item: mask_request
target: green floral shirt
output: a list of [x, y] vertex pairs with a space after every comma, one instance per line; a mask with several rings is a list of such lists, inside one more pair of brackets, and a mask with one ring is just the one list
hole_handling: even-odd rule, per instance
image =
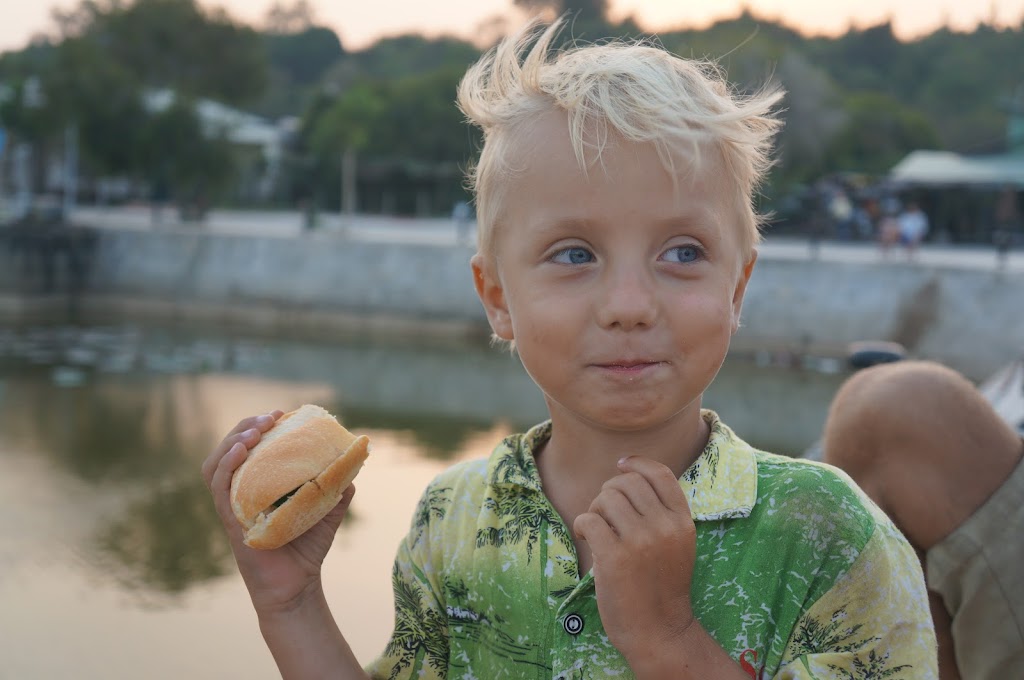
[[[705, 451], [680, 479], [697, 526], [697, 558], [691, 592], [694, 611], [704, 627], [751, 678], [936, 679], [935, 642], [922, 572], [914, 551], [895, 527], [842, 472], [826, 465], [763, 453], [744, 443], [710, 411], [703, 412], [712, 432]], [[581, 577], [570, 532], [543, 492], [533, 453], [551, 436], [550, 422], [500, 442], [489, 459], [458, 464], [437, 477], [426, 489], [394, 564], [395, 629], [383, 655], [367, 668], [373, 678], [499, 680], [505, 678], [580, 680], [634, 677], [624, 658], [603, 633], [592, 575]]]

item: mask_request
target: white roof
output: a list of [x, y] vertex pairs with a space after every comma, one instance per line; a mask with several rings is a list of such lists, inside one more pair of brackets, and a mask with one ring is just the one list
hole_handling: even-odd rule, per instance
[[1009, 184], [1024, 188], [1024, 153], [1007, 154], [995, 156], [963, 156], [950, 152], [920, 150], [911, 153], [890, 170], [889, 178], [897, 183], [924, 185], [982, 185], [1003, 186]]
[[[278, 126], [256, 115], [241, 111], [210, 100], [202, 99], [197, 102], [196, 109], [203, 127], [207, 134], [215, 135], [225, 133], [228, 139], [234, 143], [260, 146], [269, 152], [281, 143], [283, 132]], [[169, 90], [148, 91], [144, 96], [144, 103], [148, 110], [159, 112], [168, 109], [174, 102], [175, 94]]]

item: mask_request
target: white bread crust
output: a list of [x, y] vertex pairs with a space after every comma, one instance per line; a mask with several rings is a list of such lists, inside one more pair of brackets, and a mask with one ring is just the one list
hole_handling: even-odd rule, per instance
[[[360, 469], [368, 454], [369, 440], [364, 436], [357, 437], [341, 426], [331, 414], [319, 406], [306, 404], [280, 418], [251, 451], [249, 457], [233, 474], [230, 492], [232, 509], [245, 530], [245, 543], [251, 547], [271, 549], [284, 545], [313, 526], [335, 506]], [[276, 509], [275, 502], [294, 491], [293, 495]]]

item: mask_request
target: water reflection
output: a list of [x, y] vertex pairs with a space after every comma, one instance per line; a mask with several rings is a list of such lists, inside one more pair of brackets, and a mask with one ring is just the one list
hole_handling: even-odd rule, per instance
[[125, 588], [149, 596], [153, 594], [170, 595], [178, 594], [198, 583], [227, 574], [233, 569], [230, 550], [204, 484], [194, 476], [172, 485], [159, 487], [126, 505], [123, 512], [101, 527], [94, 538], [94, 549], [90, 557]]
[[0, 428], [23, 448], [30, 448], [54, 457], [65, 471], [86, 481], [133, 480], [152, 480], [184, 470], [183, 452], [203, 445], [211, 439], [212, 431], [196, 408], [195, 381], [177, 381], [139, 376], [117, 381], [104, 380], [89, 376], [82, 385], [69, 389], [48, 377], [51, 373], [35, 370], [7, 379], [7, 389], [12, 397], [0, 413]]
[[[433, 463], [409, 479], [401, 501], [410, 507], [425, 481], [453, 459], [485, 455], [502, 434], [523, 429], [545, 417], [543, 401], [515, 358], [484, 346], [426, 346], [412, 342], [327, 344], [190, 332], [179, 329], [123, 327], [84, 328], [60, 327], [0, 331], [0, 465], [22, 456], [48, 462], [50, 473], [24, 472], [4, 488], [15, 504], [27, 506], [31, 487], [81, 485], [97, 499], [95, 507], [62, 490], [52, 492], [53, 515], [79, 513], [88, 529], [74, 539], [74, 548], [100, 577], [145, 600], [179, 601], [190, 589], [234, 572], [229, 550], [197, 469], [209, 450], [241, 417], [277, 408], [288, 409], [310, 400], [337, 412], [350, 429], [373, 435], [378, 476], [410, 465], [400, 452], [411, 451], [418, 461]], [[829, 400], [843, 375], [754, 366], [730, 360], [705, 400], [751, 443], [782, 453], [797, 454], [817, 437]], [[344, 532], [358, 533], [364, 512], [368, 523], [379, 522], [389, 499], [358, 497]], [[64, 529], [57, 524], [10, 537], [14, 551], [30, 551], [42, 532], [57, 535]], [[389, 558], [400, 529], [381, 543], [369, 525], [367, 534]], [[0, 582], [11, 567], [0, 562]]]
[[411, 412], [393, 412], [356, 406], [347, 407], [342, 406], [335, 412], [340, 412], [346, 426], [355, 431], [361, 432], [375, 429], [391, 431], [400, 437], [407, 437], [410, 444], [428, 458], [441, 461], [449, 461], [465, 448], [468, 442], [493, 428], [495, 422], [481, 419], [471, 421], [445, 415], [435, 415]]

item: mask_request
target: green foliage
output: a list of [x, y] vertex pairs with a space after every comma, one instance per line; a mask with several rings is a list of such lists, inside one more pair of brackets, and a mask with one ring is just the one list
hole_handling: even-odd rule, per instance
[[850, 95], [845, 107], [848, 118], [845, 125], [833, 139], [828, 148], [827, 156], [831, 167], [844, 172], [859, 172], [878, 175], [883, 174], [910, 152], [919, 149], [937, 149], [941, 144], [938, 135], [926, 116], [886, 94], [870, 92]]
[[1006, 147], [1006, 114], [1000, 103], [1024, 81], [1024, 25], [1023, 21], [1018, 27], [998, 30], [983, 25], [969, 33], [940, 29], [918, 40], [903, 43], [895, 39], [888, 24], [859, 31], [851, 31], [835, 40], [819, 39], [808, 41], [804, 49], [812, 60], [823, 65], [839, 87], [848, 92], [877, 92], [891, 95], [902, 104], [919, 112], [928, 119], [938, 136], [940, 147], [964, 153], [998, 152]]
[[389, 112], [389, 88], [384, 84], [365, 81], [350, 88], [311, 121], [309, 143], [314, 152], [332, 154], [345, 149], [364, 151], [372, 144], [378, 148], [386, 142], [388, 133], [386, 117]]
[[514, 0], [514, 4], [528, 10], [547, 10], [556, 15], [568, 15], [572, 19], [588, 26], [607, 24], [608, 0]]
[[67, 38], [78, 38], [94, 42], [108, 58], [131, 69], [141, 86], [156, 89], [167, 88], [189, 97], [210, 97], [226, 103], [238, 104], [250, 101], [261, 93], [266, 83], [267, 60], [263, 41], [253, 29], [235, 22], [221, 11], [206, 11], [194, 0], [137, 0], [129, 4], [113, 0], [101, 2], [84, 1], [73, 14], [62, 19]]
[[[3, 58], [0, 71], [18, 80], [17, 96], [0, 111], [4, 123], [19, 137], [32, 142], [42, 150], [58, 145], [67, 126], [76, 126], [85, 171], [144, 179], [161, 186], [191, 211], [225, 192], [233, 172], [233, 152], [224, 139], [215, 138], [202, 128], [195, 112], [195, 102], [204, 97], [233, 104], [248, 101], [259, 95], [266, 82], [267, 63], [263, 40], [253, 29], [237, 24], [221, 12], [206, 11], [194, 0], [136, 0], [127, 4], [118, 0], [84, 1], [75, 10], [56, 16], [62, 39], [53, 45], [35, 47], [21, 58]], [[22, 94], [30, 83], [41, 82], [42, 102], [35, 107], [27, 105]], [[166, 110], [148, 105], [155, 93], [168, 92], [174, 103]]]
[[415, 210], [410, 193], [427, 190], [435, 196], [435, 210], [447, 209], [461, 196], [462, 168], [468, 165], [479, 142], [479, 133], [467, 125], [454, 102], [457, 85], [466, 68], [461, 62], [425, 73], [388, 80], [362, 79], [352, 84], [336, 99], [321, 97], [315, 100], [304, 118], [302, 139], [306, 154], [314, 160], [313, 180], [322, 188], [318, 193], [331, 203], [335, 201], [335, 188], [339, 185], [341, 152], [351, 149], [360, 153], [364, 174], [374, 174], [376, 185], [386, 184], [398, 203], [392, 209], [407, 212]]
[[140, 94], [137, 76], [128, 65], [111, 58], [95, 41], [84, 38], [71, 38], [55, 47], [55, 62], [46, 73], [47, 109], [55, 118], [51, 127], [55, 133], [67, 123], [78, 125], [81, 150], [85, 163], [103, 173], [135, 173], [144, 169], [140, 152], [144, 150], [143, 139], [148, 116]]
[[345, 55], [338, 35], [333, 30], [323, 27], [310, 27], [295, 33], [272, 33], [264, 36], [268, 58], [274, 69], [282, 72], [289, 82], [298, 86], [308, 86], [315, 83]]
[[[177, 92], [184, 103], [206, 98], [252, 108], [268, 117], [302, 116], [301, 134], [286, 160], [293, 186], [326, 202], [337, 198], [342, 150], [358, 151], [361, 188], [376, 183], [381, 192], [398, 192], [398, 204], [404, 192], [433, 192], [437, 209], [462, 197], [460, 170], [472, 163], [480, 134], [466, 125], [454, 104], [456, 86], [465, 69], [480, 56], [480, 47], [452, 37], [432, 38], [412, 34], [382, 39], [365, 50], [346, 52], [334, 30], [317, 24], [307, 1], [273, 5], [262, 34], [195, 0], [85, 0], [74, 10], [57, 16], [61, 39], [0, 56], [0, 79], [12, 95], [0, 104], [0, 122], [19, 137], [53, 145], [71, 120], [78, 121], [84, 159], [95, 171], [180, 176], [174, 168], [215, 169], [214, 178], [231, 168], [191, 143], [198, 130], [177, 111], [157, 121], [138, 104], [143, 90], [165, 88]], [[890, 22], [851, 31], [834, 38], [804, 36], [789, 27], [745, 12], [700, 30], [662, 30], [655, 39], [676, 54], [716, 61], [739, 91], [752, 92], [773, 81], [787, 91], [775, 170], [765, 193], [770, 195], [834, 172], [884, 173], [907, 152], [920, 147], [969, 153], [998, 152], [1006, 148], [1008, 101], [1024, 80], [1024, 24], [1002, 30], [983, 26], [969, 33], [942, 29], [908, 43], [895, 38]], [[610, 25], [607, 0], [514, 0], [517, 5], [553, 16], [569, 16], [562, 41], [644, 37], [632, 20]], [[44, 109], [24, 107], [23, 96], [30, 75], [41, 79], [47, 104]], [[212, 139], [208, 152], [217, 154], [225, 145]], [[156, 160], [187, 152], [192, 160]], [[154, 130], [174, 130], [162, 139]]]
[[[374, 80], [392, 80], [424, 74], [444, 68], [461, 67], [463, 71], [480, 56], [480, 50], [471, 44], [454, 38], [446, 37], [431, 39], [419, 35], [409, 34], [382, 39], [366, 50], [351, 54], [343, 65], [341, 76], [349, 75]], [[345, 82], [335, 83], [343, 86]]]
[[205, 135], [193, 101], [179, 98], [168, 109], [152, 115], [141, 136], [142, 160], [150, 178], [157, 184], [164, 184], [174, 188], [174, 197], [186, 214], [192, 211], [192, 216], [199, 217], [210, 202], [226, 192], [234, 171], [234, 158], [228, 142], [224, 137]]

